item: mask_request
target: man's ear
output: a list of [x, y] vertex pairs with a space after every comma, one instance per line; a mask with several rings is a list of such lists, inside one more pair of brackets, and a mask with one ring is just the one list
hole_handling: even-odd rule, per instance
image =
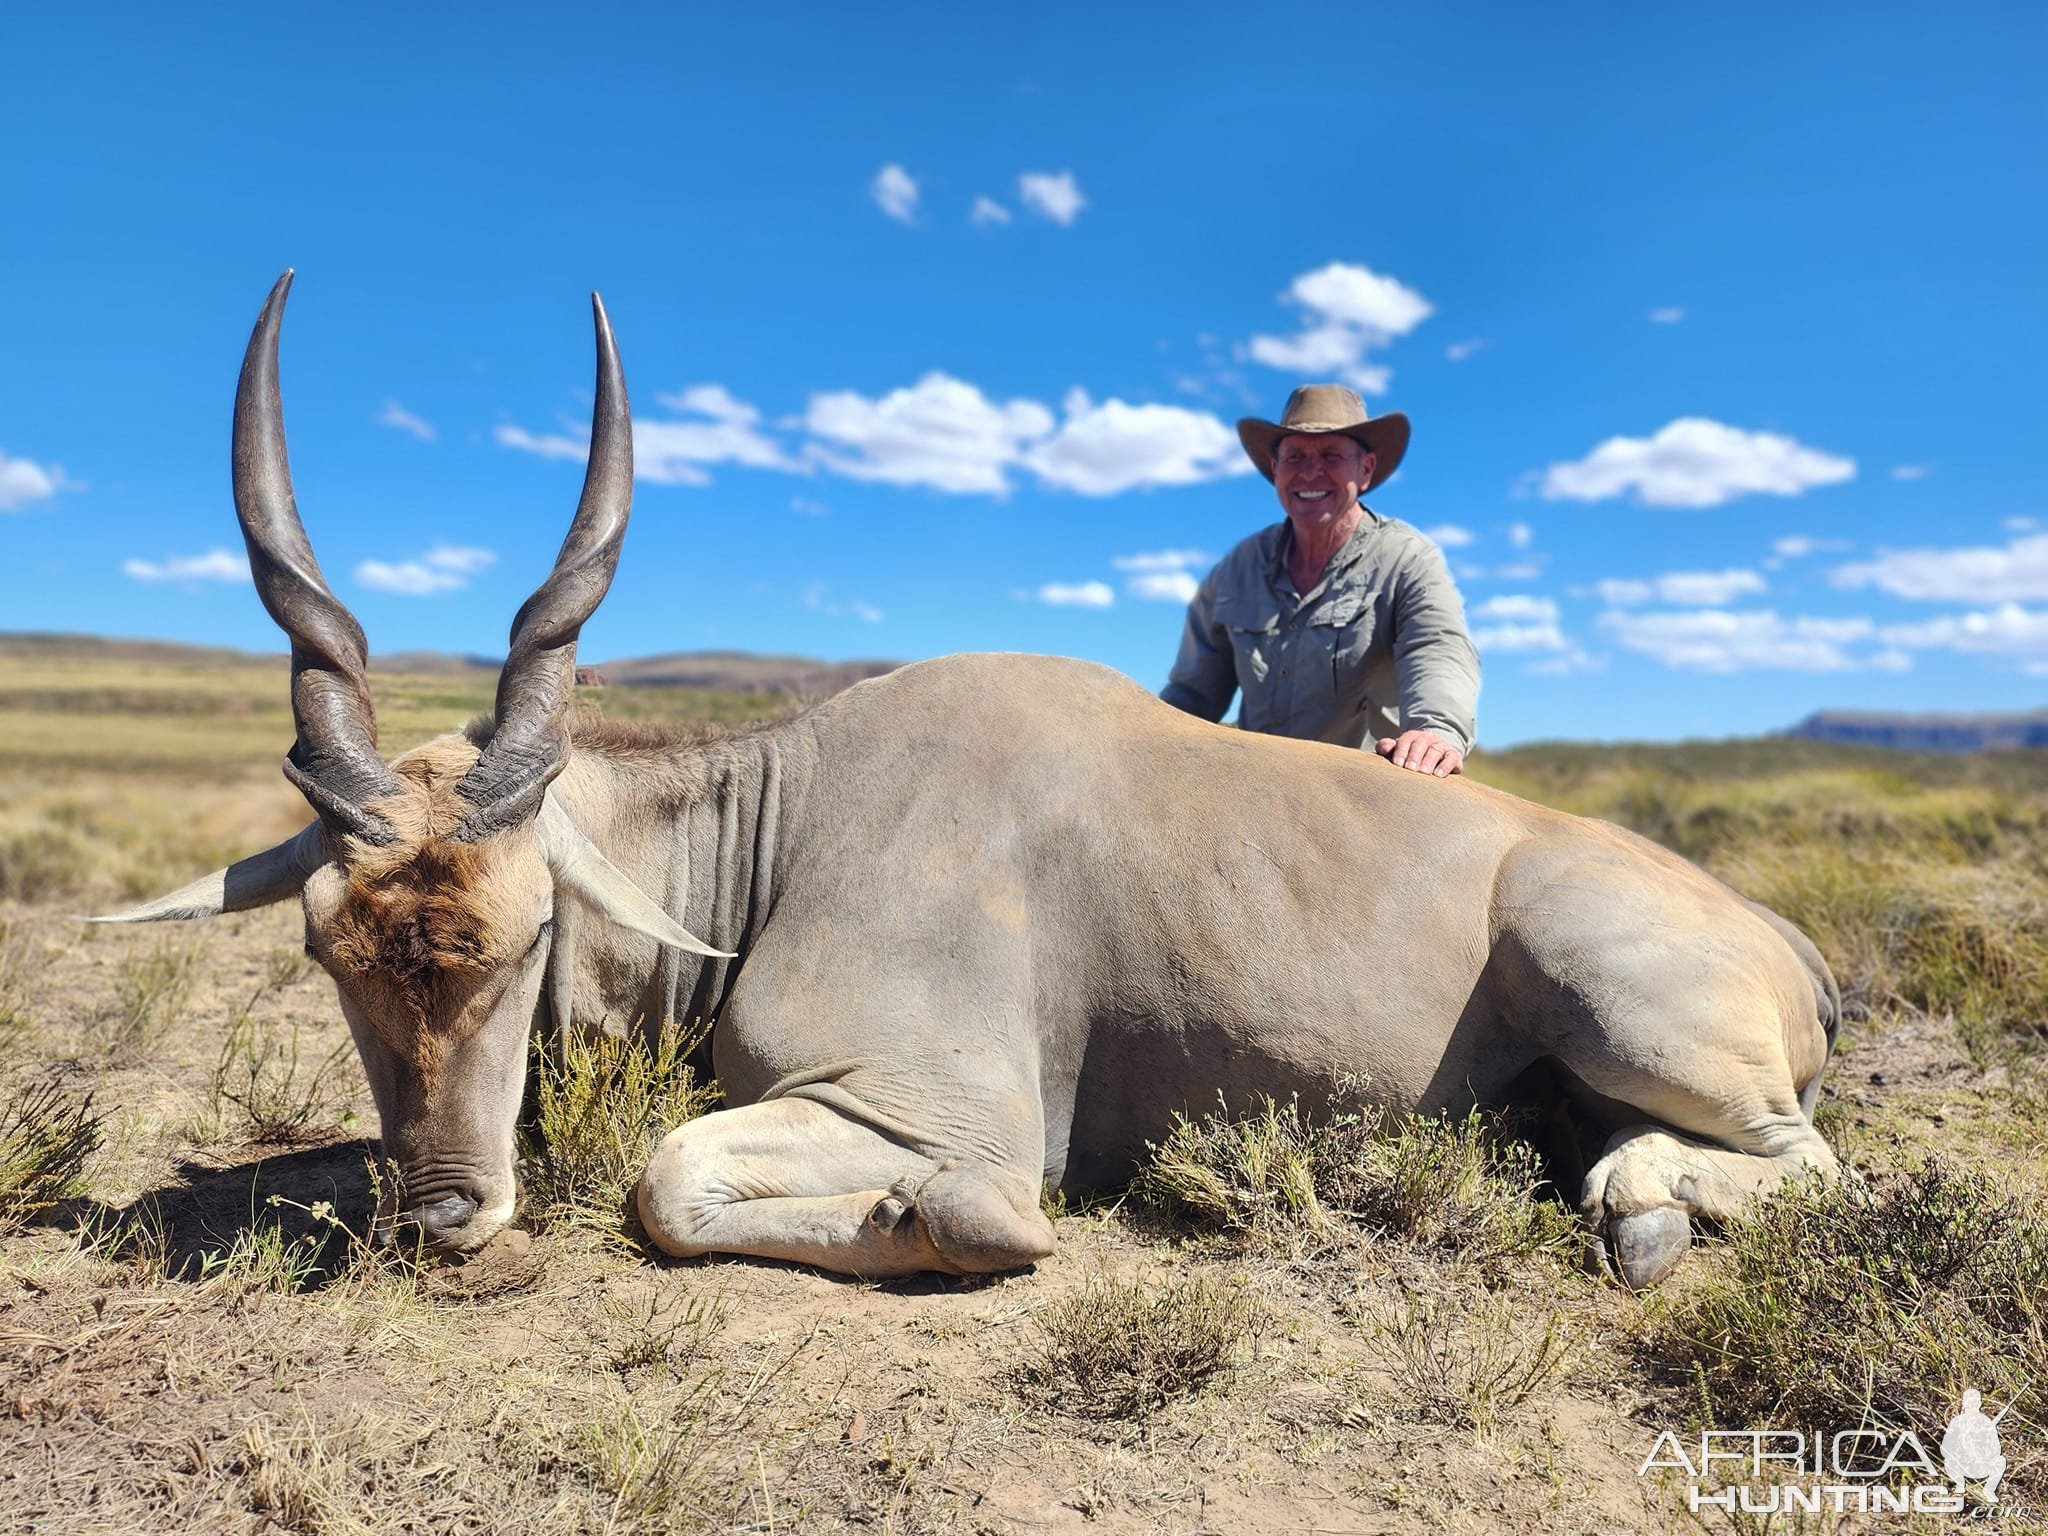
[[694, 937], [605, 857], [575, 825], [550, 792], [544, 796], [536, 824], [536, 837], [559, 890], [566, 891], [618, 925], [651, 937], [668, 946], [715, 958], [736, 958], [733, 953], [719, 950]]

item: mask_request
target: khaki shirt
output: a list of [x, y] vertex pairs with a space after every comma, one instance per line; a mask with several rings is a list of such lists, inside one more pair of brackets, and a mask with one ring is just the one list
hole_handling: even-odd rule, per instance
[[1308, 593], [1297, 592], [1285, 566], [1292, 534], [1285, 520], [1242, 541], [1209, 574], [1190, 603], [1183, 639], [1163, 699], [1181, 709], [1210, 720], [1221, 720], [1235, 692], [1244, 692], [1239, 722], [1243, 729], [1361, 747], [1411, 728], [1431, 731], [1466, 755], [1474, 742], [1479, 660], [1466, 631], [1460, 599], [1440, 552], [1413, 527], [1369, 511]]

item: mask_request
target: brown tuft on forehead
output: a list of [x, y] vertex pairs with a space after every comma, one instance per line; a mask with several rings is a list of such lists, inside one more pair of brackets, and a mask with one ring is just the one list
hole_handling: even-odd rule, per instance
[[476, 842], [458, 841], [453, 834], [470, 809], [457, 787], [478, 756], [475, 745], [459, 737], [432, 741], [392, 764], [400, 789], [371, 807], [398, 835], [383, 846], [346, 838], [339, 862], [347, 887], [328, 930], [327, 958], [361, 993], [386, 1005], [369, 1010], [381, 1025], [411, 1037], [452, 1023], [468, 993], [496, 968], [523, 952], [533, 936], [505, 900], [511, 883], [499, 877], [523, 828]]

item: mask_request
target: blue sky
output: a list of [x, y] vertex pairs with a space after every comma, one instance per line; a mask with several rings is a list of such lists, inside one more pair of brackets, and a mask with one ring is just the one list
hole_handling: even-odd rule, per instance
[[1416, 423], [1407, 464], [1372, 500], [1445, 544], [1484, 654], [1483, 745], [1554, 736], [1656, 738], [1768, 731], [1819, 707], [1992, 710], [2037, 707], [2048, 690], [2048, 475], [2040, 455], [2038, 359], [2048, 332], [2048, 95], [2038, 88], [2048, 15], [2031, 6], [1555, 6], [1352, 6], [1297, 25], [1226, 7], [11, 7], [0, 13], [0, 138], [14, 147], [0, 229], [0, 624], [277, 648], [242, 563], [227, 487], [227, 429], [240, 348], [277, 271], [298, 268], [282, 364], [298, 498], [327, 573], [378, 648], [494, 652], [574, 509], [592, 371], [586, 293], [606, 295], [634, 396], [641, 484], [618, 583], [584, 636], [586, 658], [717, 647], [849, 657], [1010, 648], [1091, 656], [1158, 687], [1203, 563], [1280, 514], [1237, 448], [1231, 422], [1276, 414], [1294, 382], [1344, 376]]

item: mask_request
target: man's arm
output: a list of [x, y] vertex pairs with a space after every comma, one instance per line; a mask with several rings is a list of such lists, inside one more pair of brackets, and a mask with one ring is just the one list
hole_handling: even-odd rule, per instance
[[1394, 654], [1401, 699], [1402, 735], [1377, 741], [1375, 749], [1401, 767], [1438, 776], [1458, 773], [1474, 739], [1480, 662], [1465, 627], [1461, 601], [1441, 553], [1432, 545], [1422, 544], [1404, 565], [1393, 595]]
[[1229, 706], [1237, 688], [1234, 653], [1226, 631], [1214, 618], [1216, 571], [1212, 571], [1190, 602], [1179, 651], [1161, 698], [1183, 711], [1211, 721], [1220, 721]]

